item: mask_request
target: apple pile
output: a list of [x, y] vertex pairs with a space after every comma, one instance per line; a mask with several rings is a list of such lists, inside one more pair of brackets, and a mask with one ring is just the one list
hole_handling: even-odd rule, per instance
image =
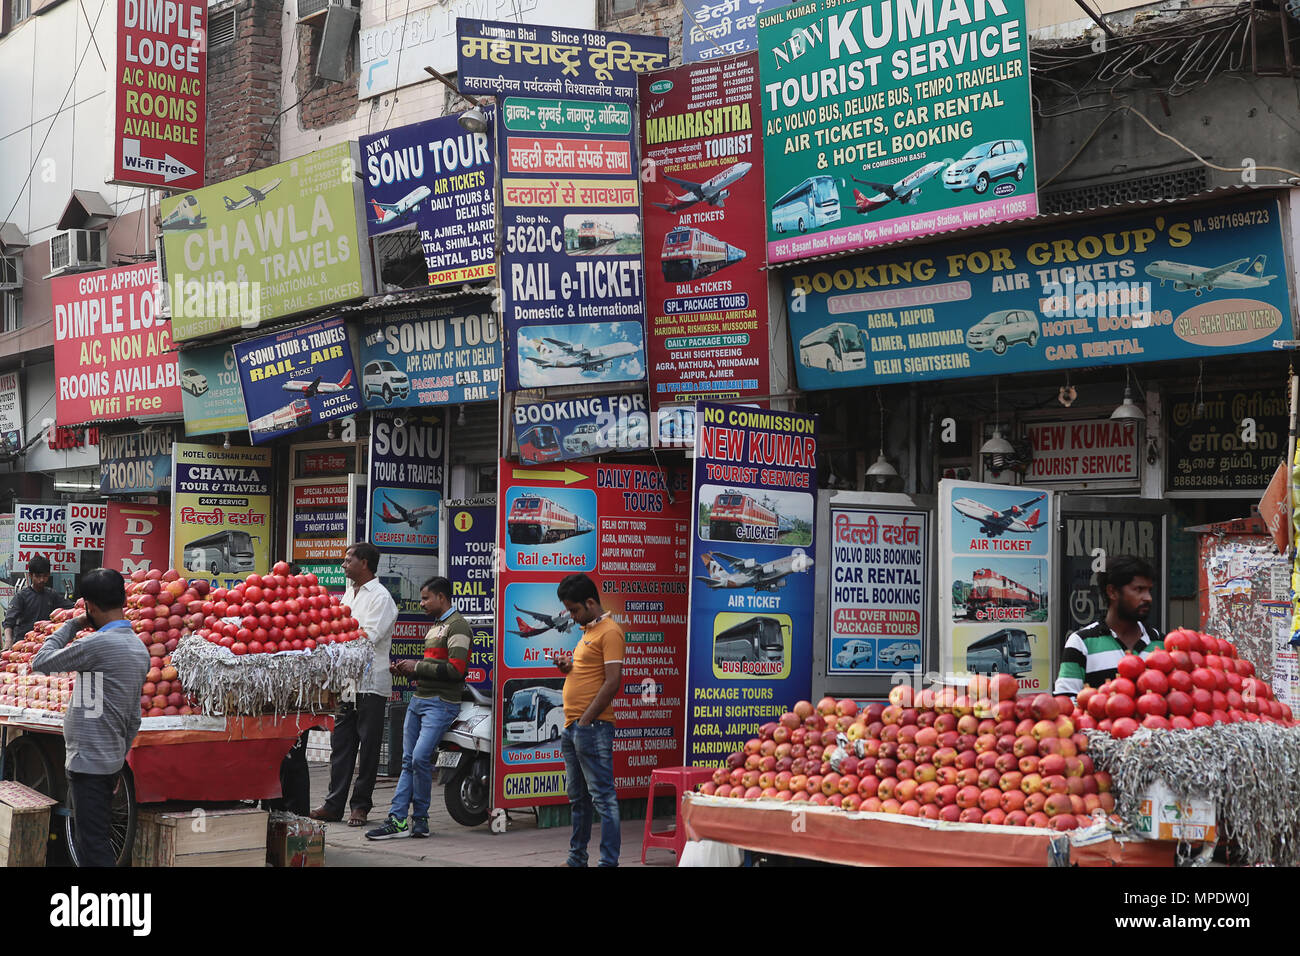
[[[64, 622], [83, 613], [85, 608], [79, 600], [73, 610], [55, 609], [50, 620], [37, 622], [22, 640], [15, 641], [11, 649], [0, 653], [0, 705], [58, 713], [64, 713], [72, 697], [76, 674], [72, 673], [32, 674], [28, 666], [47, 638], [62, 626]], [[73, 641], [93, 632], [93, 629], [83, 629], [74, 636]]]
[[360, 637], [359, 625], [347, 607], [320, 585], [315, 574], [291, 575], [288, 562], [277, 562], [269, 575], [250, 574], [243, 583], [228, 590], [216, 587], [199, 606], [196, 633], [207, 641], [227, 647], [236, 655], [312, 650], [320, 645], [352, 641]]
[[699, 791], [721, 797], [809, 802], [852, 810], [892, 813], [944, 821], [1072, 830], [1093, 824], [1093, 811], [1111, 812], [1115, 805], [1109, 773], [1095, 770], [1086, 738], [1069, 715], [1074, 707], [1069, 698], [1045, 694], [1016, 699], [1016, 679], [1004, 674], [989, 678], [975, 676], [967, 688], [941, 687], [916, 692], [907, 684], [892, 689], [887, 706], [876, 702], [861, 712], [855, 700], [824, 698], [816, 705], [802, 700], [729, 757]]
[[1081, 729], [1097, 729], [1117, 738], [1128, 738], [1141, 727], [1157, 730], [1184, 730], [1226, 723], [1261, 721], [1296, 726], [1290, 707], [1275, 700], [1269, 683], [1255, 677], [1254, 664], [1238, 656], [1233, 643], [1182, 627], [1165, 637], [1163, 650], [1151, 651], [1145, 659], [1130, 653], [1118, 661], [1117, 675], [1099, 688], [1083, 687], [1072, 717]]

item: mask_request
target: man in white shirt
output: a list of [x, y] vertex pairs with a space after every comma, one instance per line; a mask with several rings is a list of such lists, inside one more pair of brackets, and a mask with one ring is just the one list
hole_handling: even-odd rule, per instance
[[366, 824], [377, 774], [386, 703], [391, 695], [392, 677], [389, 669], [391, 640], [398, 609], [392, 597], [375, 576], [380, 558], [380, 551], [371, 543], [361, 542], [347, 548], [342, 566], [349, 583], [341, 602], [349, 607], [364, 636], [374, 647], [374, 660], [361, 679], [353, 702], [342, 701], [331, 738], [331, 759], [329, 791], [322, 805], [310, 813], [311, 818], [334, 822], [340, 821], [355, 766], [357, 776], [350, 803], [349, 826], [358, 827]]

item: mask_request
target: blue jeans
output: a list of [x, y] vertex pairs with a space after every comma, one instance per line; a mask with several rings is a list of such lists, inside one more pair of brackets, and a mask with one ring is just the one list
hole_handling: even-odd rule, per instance
[[613, 722], [597, 720], [587, 727], [580, 727], [576, 721], [565, 729], [560, 740], [566, 769], [567, 793], [571, 808], [572, 832], [568, 865], [585, 868], [588, 858], [587, 848], [591, 835], [593, 806], [601, 818], [600, 866], [617, 867], [621, 844], [620, 819], [613, 777], [612, 745], [614, 734]]
[[408, 807], [415, 818], [428, 818], [432, 784], [432, 763], [440, 740], [459, 713], [460, 705], [437, 698], [411, 697], [404, 721], [402, 769], [389, 813], [399, 819], [406, 819]]

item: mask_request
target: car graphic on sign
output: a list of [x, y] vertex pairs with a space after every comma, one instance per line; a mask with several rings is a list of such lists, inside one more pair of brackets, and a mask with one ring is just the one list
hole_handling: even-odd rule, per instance
[[205, 393], [208, 389], [208, 383], [206, 377], [195, 369], [187, 368], [181, 371], [180, 380], [181, 388], [197, 397]]
[[892, 643], [880, 649], [879, 661], [899, 665], [905, 660], [911, 660], [919, 663], [921, 659], [921, 648], [919, 643], [907, 641]]
[[975, 146], [959, 160], [948, 167], [943, 176], [944, 185], [955, 193], [964, 188], [970, 188], [978, 195], [984, 194], [993, 180], [1012, 175], [1018, 181], [1022, 180], [1028, 163], [1028, 155], [1023, 140], [992, 140]]
[[364, 398], [368, 400], [374, 393], [382, 396], [386, 404], [391, 404], [394, 398], [406, 399], [410, 392], [409, 378], [391, 362], [386, 360], [376, 360], [366, 364], [363, 371], [363, 384]]

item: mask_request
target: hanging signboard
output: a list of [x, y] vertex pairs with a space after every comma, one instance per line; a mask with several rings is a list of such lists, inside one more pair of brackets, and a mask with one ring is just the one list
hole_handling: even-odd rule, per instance
[[1094, 420], [1025, 424], [1025, 434], [1034, 453], [1024, 480], [1032, 484], [1119, 482], [1136, 484], [1140, 477], [1139, 440], [1141, 433], [1138, 421]]
[[66, 507], [66, 534], [64, 544], [67, 550], [74, 551], [85, 550], [102, 551], [105, 546], [107, 514], [107, 504], [101, 504], [70, 502]]
[[[0, 449], [7, 453], [16, 453], [24, 445], [24, 424], [21, 389], [18, 374], [14, 372], [0, 374]], [[0, 544], [0, 554], [4, 547]]]
[[564, 678], [551, 659], [555, 652], [571, 653], [582, 634], [557, 596], [557, 585], [568, 573], [585, 572], [597, 583], [603, 607], [623, 626], [626, 641], [621, 686], [615, 697], [614, 782], [621, 798], [644, 792], [653, 767], [679, 765], [681, 757], [687, 593], [688, 504], [686, 474], [649, 467], [579, 464], [560, 469], [522, 468], [502, 459], [497, 540], [501, 554], [494, 676], [497, 715], [493, 806], [506, 808], [566, 802], [565, 770], [558, 737], [565, 725], [562, 697]]
[[[495, 224], [493, 149], [489, 132], [471, 133], [461, 127], [456, 116], [446, 116], [361, 138], [368, 232], [372, 237], [403, 229], [414, 229], [418, 234], [430, 286], [443, 286], [490, 279], [495, 276], [494, 228]], [[493, 129], [492, 111], [488, 109], [489, 130]]]
[[112, 182], [180, 190], [195, 189], [203, 185], [205, 165], [206, 87], [208, 78], [207, 5], [203, 0], [170, 0], [162, 5], [142, 0], [117, 0], [117, 76], [113, 133], [114, 159]]
[[362, 395], [366, 408], [417, 407], [497, 400], [501, 365], [501, 338], [497, 315], [489, 297], [476, 297], [414, 309], [367, 314], [363, 320], [361, 341]]
[[138, 570], [146, 572], [155, 568], [165, 570], [171, 566], [169, 543], [170, 509], [164, 505], [142, 505], [112, 501], [107, 504], [107, 511], [103, 567], [115, 569], [127, 577]]
[[80, 552], [67, 548], [66, 509], [64, 505], [15, 502], [14, 520], [15, 534], [14, 560], [12, 570], [19, 573], [26, 572], [30, 559], [37, 554], [49, 558], [52, 574], [77, 574], [80, 568]]
[[827, 659], [827, 675], [922, 673], [924, 645], [930, 631], [928, 592], [930, 588], [929, 513], [924, 511], [875, 510], [831, 504], [831, 562]]
[[1104, 566], [1106, 557], [1126, 555], [1142, 558], [1158, 571], [1152, 590], [1152, 612], [1148, 621], [1159, 628], [1164, 600], [1162, 584], [1164, 576], [1163, 531], [1163, 513], [1156, 511], [1144, 514], [1131, 514], [1123, 512], [1070, 511], [1063, 505], [1060, 522], [1063, 533], [1061, 555], [1059, 609], [1056, 613], [1060, 622], [1062, 639], [1074, 631], [1104, 617], [1107, 609], [1097, 583], [1096, 567]]
[[340, 563], [350, 542], [347, 525], [350, 484], [347, 477], [336, 479], [299, 480], [291, 482], [289, 527], [290, 561], [301, 565], [312, 562]]
[[605, 99], [634, 103], [637, 95], [636, 75], [669, 66], [668, 38], [497, 21], [489, 21], [460, 17], [457, 21], [458, 52], [457, 81], [460, 91], [472, 95], [548, 95], [590, 99]]
[[1025, 0], [935, 8], [928, 2], [912, 16], [901, 3], [883, 5], [873, 0], [815, 0], [759, 14], [758, 27], [765, 141], [768, 257], [772, 263], [852, 250], [971, 226], [1035, 216], [1037, 200]]
[[903, 248], [896, 251], [784, 269], [792, 340], [798, 346], [797, 374], [801, 389], [820, 389], [1145, 362], [1271, 350], [1275, 335], [1292, 335], [1288, 285], [1282, 266], [1286, 259], [1276, 200], [1248, 198], [1205, 206], [1182, 207], [950, 244]]
[[645, 396], [641, 393], [514, 405], [514, 431], [520, 461], [526, 465], [594, 456], [615, 451], [646, 449], [649, 445], [650, 433]]
[[0, 514], [0, 581], [10, 581], [14, 579], [14, 562], [16, 550], [16, 540], [15, 515], [11, 512], [4, 514]]
[[51, 285], [55, 336], [54, 353], [56, 384], [56, 424], [73, 425], [115, 418], [151, 419], [180, 416], [182, 409], [178, 364], [167, 320], [157, 316], [157, 266], [151, 263], [52, 278]]
[[240, 380], [233, 352], [229, 344], [185, 350], [179, 354], [181, 386], [186, 435], [201, 435], [246, 430], [248, 426]]
[[757, 16], [761, 9], [771, 9], [789, 2], [789, 0], [721, 0], [714, 2], [707, 0], [683, 0], [682, 59], [685, 64], [707, 61], [758, 49]]
[[691, 567], [697, 572], [690, 584], [686, 765], [712, 765], [756, 734], [759, 727], [811, 695], [815, 591], [815, 575], [810, 573], [815, 547], [817, 416], [699, 403], [691, 530]]
[[369, 540], [383, 552], [401, 552], [436, 555], [439, 545], [439, 507], [443, 496], [446, 473], [446, 433], [440, 417], [376, 413], [373, 419], [370, 446], [370, 481]]
[[233, 347], [248, 417], [248, 428], [254, 444], [321, 423], [355, 414], [361, 406], [352, 352], [343, 318], [337, 317], [239, 343]]
[[1165, 396], [1168, 442], [1166, 487], [1169, 494], [1255, 496], [1268, 485], [1279, 464], [1286, 458], [1288, 427], [1288, 399], [1284, 388], [1210, 389], [1199, 394], [1183, 393]]
[[100, 494], [104, 496], [154, 494], [166, 489], [170, 480], [172, 446], [176, 437], [170, 427], [133, 432], [101, 435], [99, 443], [100, 457]]
[[184, 341], [237, 329], [254, 329], [264, 322], [359, 298], [371, 291], [370, 269], [362, 225], [361, 186], [353, 173], [362, 168], [356, 144], [345, 142], [193, 192], [173, 196], [161, 202], [162, 242], [174, 340]]
[[1052, 586], [1051, 549], [1053, 506], [1051, 491], [1030, 488], [945, 480], [940, 481], [939, 528], [940, 554], [940, 670], [944, 673], [1012, 673], [1023, 695], [1051, 691]]
[[171, 566], [190, 576], [207, 578], [213, 586], [229, 588], [243, 581], [251, 573], [268, 573], [272, 531], [270, 521], [271, 453], [269, 449], [212, 446], [178, 443], [173, 448]]
[[762, 145], [757, 53], [714, 63], [686, 66], [641, 77], [641, 135], [647, 165], [656, 174], [646, 187], [656, 194], [645, 206], [647, 326], [651, 402], [657, 407], [665, 403], [693, 403], [696, 399], [735, 400], [768, 395], [769, 354], [766, 261], [762, 245]]

